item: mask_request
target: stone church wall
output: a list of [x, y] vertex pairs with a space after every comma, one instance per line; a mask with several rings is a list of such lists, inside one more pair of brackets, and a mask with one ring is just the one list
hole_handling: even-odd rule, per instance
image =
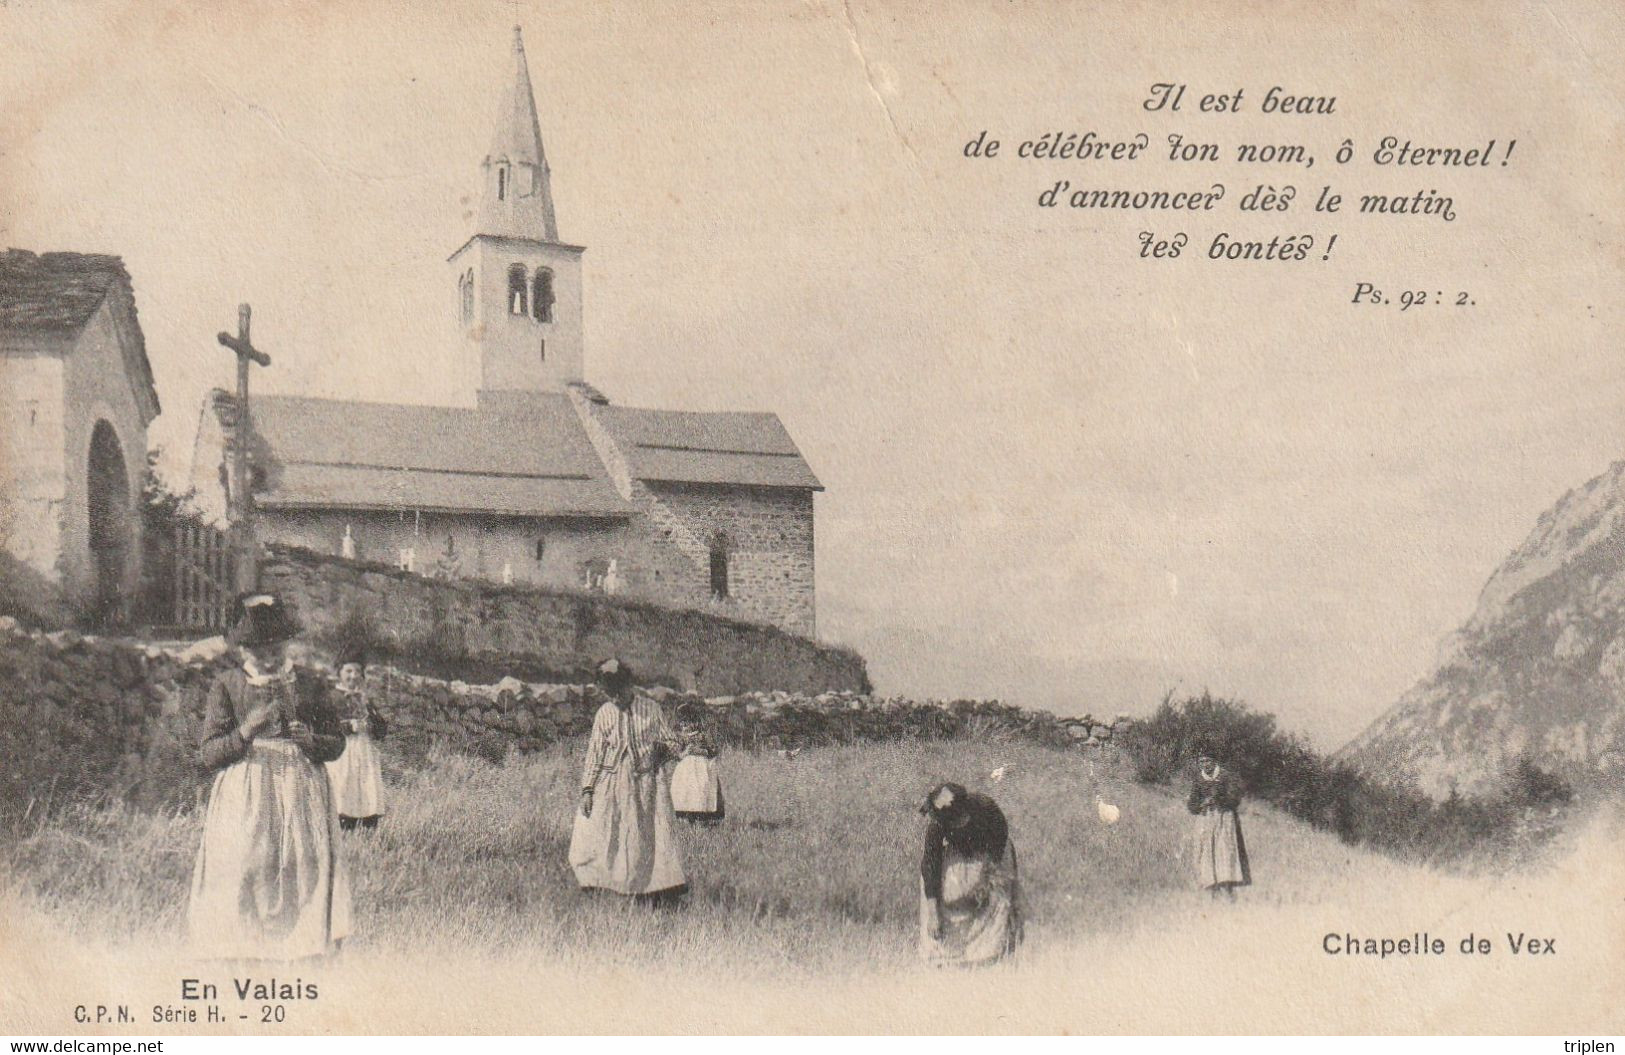
[[[672, 603], [773, 623], [798, 634], [815, 634], [814, 528], [813, 493], [799, 490], [642, 483], [634, 486], [634, 498], [648, 510], [649, 528], [664, 545], [674, 547], [687, 558], [684, 568], [664, 576], [656, 585], [662, 598]], [[713, 540], [724, 537], [728, 564], [729, 597], [720, 603], [713, 598], [710, 577], [710, 553]]]
[[407, 512], [354, 512], [327, 510], [261, 510], [258, 527], [261, 541], [342, 557], [342, 543], [347, 526], [354, 544], [354, 560], [396, 566], [403, 550], [411, 549], [414, 570], [424, 575], [447, 572], [454, 576], [501, 584], [505, 567], [512, 572], [512, 583], [570, 589], [586, 587], [588, 568], [625, 555], [629, 534], [623, 520], [544, 519]]
[[486, 669], [526, 670], [555, 677], [585, 677], [605, 656], [621, 656], [644, 678], [711, 696], [753, 690], [814, 693], [868, 688], [862, 657], [761, 623], [731, 619], [700, 611], [599, 594], [465, 580], [431, 579], [381, 564], [345, 560], [289, 547], [271, 546], [261, 571], [261, 587], [278, 592], [296, 609], [306, 628], [319, 638], [333, 636], [347, 620], [363, 619], [383, 645], [398, 655]]

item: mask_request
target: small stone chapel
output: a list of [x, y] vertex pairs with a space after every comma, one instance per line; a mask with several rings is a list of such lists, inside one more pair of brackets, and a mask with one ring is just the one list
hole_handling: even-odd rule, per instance
[[147, 458], [147, 429], [160, 410], [128, 270], [118, 256], [71, 252], [38, 253], [14, 248], [0, 254], [0, 575], [6, 605], [45, 621], [87, 617], [94, 623], [117, 623], [128, 617], [141, 580], [142, 530], [140, 503]]

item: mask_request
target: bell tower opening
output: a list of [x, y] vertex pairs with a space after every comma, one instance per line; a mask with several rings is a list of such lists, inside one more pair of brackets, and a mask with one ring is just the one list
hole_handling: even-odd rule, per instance
[[511, 315], [522, 316], [527, 313], [527, 294], [525, 268], [523, 264], [512, 264], [508, 270], [508, 293], [509, 311]]
[[532, 306], [535, 319], [541, 322], [553, 322], [552, 314], [553, 298], [552, 272], [546, 268], [538, 268], [535, 273], [533, 285]]

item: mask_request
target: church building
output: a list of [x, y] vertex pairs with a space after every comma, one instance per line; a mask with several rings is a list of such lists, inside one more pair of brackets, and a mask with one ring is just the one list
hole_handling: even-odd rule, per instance
[[[427, 406], [252, 395], [251, 479], [259, 540], [397, 566], [426, 575], [595, 590], [766, 622], [810, 637], [815, 631], [814, 493], [822, 488], [777, 416], [770, 413], [703, 413], [618, 406], [585, 381], [582, 248], [561, 240], [525, 53], [516, 27], [513, 45], [513, 78], [481, 169], [484, 190], [474, 230], [449, 256], [448, 304], [456, 314], [464, 354], [479, 358], [481, 383], [473, 406]], [[205, 399], [191, 478], [205, 512], [223, 523], [237, 420], [235, 397], [218, 389]]]

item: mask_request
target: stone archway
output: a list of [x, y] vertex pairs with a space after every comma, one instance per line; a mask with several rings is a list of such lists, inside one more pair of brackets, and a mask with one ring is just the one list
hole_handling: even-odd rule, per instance
[[133, 535], [131, 520], [133, 515], [125, 456], [115, 430], [106, 420], [98, 420], [94, 427], [88, 454], [87, 499], [88, 540], [92, 570], [93, 590], [91, 616], [99, 625], [118, 621], [123, 614], [123, 603]]

